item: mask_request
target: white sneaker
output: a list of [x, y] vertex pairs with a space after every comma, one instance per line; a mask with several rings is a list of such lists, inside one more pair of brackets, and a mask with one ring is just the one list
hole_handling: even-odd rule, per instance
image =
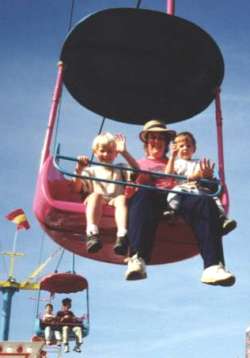
[[64, 346], [64, 352], [67, 353], [69, 352], [69, 346], [70, 345], [66, 344]]
[[234, 275], [228, 271], [226, 271], [224, 267], [221, 263], [218, 265], [214, 265], [207, 268], [203, 271], [201, 279], [201, 282], [212, 285], [231, 286], [235, 284], [236, 279]]
[[80, 344], [76, 344], [74, 348], [72, 349], [76, 352], [81, 353], [81, 351]]
[[147, 277], [145, 261], [140, 257], [138, 257], [138, 254], [135, 254], [135, 255], [128, 259], [128, 266], [127, 270], [125, 274], [125, 279], [128, 280], [137, 280], [144, 279]]

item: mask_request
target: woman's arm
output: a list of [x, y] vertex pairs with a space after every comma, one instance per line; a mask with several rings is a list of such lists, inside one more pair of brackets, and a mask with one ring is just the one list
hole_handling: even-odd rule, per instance
[[121, 134], [117, 134], [115, 137], [116, 145], [116, 149], [117, 153], [121, 154], [130, 166], [135, 169], [139, 169], [139, 166], [137, 162], [134, 158], [128, 151], [126, 145], [126, 138]]

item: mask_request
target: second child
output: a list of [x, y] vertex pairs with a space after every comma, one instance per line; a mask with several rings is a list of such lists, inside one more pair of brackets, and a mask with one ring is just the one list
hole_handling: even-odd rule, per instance
[[42, 320], [44, 328], [44, 331], [45, 341], [47, 345], [51, 345], [53, 341], [53, 333], [55, 336], [55, 338], [58, 346], [62, 345], [61, 344], [61, 335], [59, 331], [57, 330], [56, 329], [56, 318], [53, 312], [53, 305], [49, 303], [45, 305], [45, 311], [43, 315]]
[[[198, 182], [200, 178], [212, 179], [213, 175], [212, 171], [204, 175], [203, 171], [201, 171], [201, 167], [205, 161], [210, 162], [208, 159], [200, 160], [193, 159], [193, 155], [196, 150], [196, 141], [192, 133], [188, 132], [182, 132], [175, 136], [174, 142], [171, 147], [171, 154], [165, 172], [167, 174], [175, 174], [187, 177], [188, 181], [178, 181], [178, 184], [172, 189], [187, 192], [202, 193], [203, 189]], [[219, 197], [215, 196], [214, 198], [220, 213], [220, 217], [222, 228], [222, 234], [225, 235], [237, 227], [237, 222], [234, 220], [227, 217]], [[174, 193], [168, 193], [167, 199], [170, 209], [170, 210], [165, 213], [171, 215], [171, 210], [178, 211], [179, 202], [181, 199], [181, 195]], [[214, 164], [210, 167], [214, 168]]]

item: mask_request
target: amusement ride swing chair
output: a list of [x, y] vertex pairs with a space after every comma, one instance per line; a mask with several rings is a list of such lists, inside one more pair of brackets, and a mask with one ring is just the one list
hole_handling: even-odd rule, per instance
[[[43, 147], [34, 203], [34, 212], [42, 227], [51, 238], [66, 249], [78, 255], [106, 262], [124, 264], [124, 258], [115, 254], [112, 249], [115, 236], [114, 209], [106, 206], [100, 225], [103, 247], [98, 253], [88, 253], [82, 238], [86, 225], [84, 199], [72, 190], [71, 181], [64, 176], [75, 176], [60, 168], [59, 160], [78, 160], [76, 159], [51, 153], [51, 145], [63, 83], [69, 92], [78, 103], [101, 116], [126, 123], [143, 124], [154, 117], [168, 124], [185, 120], [201, 112], [215, 99], [218, 149], [219, 175], [222, 189], [221, 199], [227, 212], [229, 205], [228, 193], [226, 188], [224, 170], [222, 123], [220, 100], [220, 87], [224, 74], [224, 63], [222, 55], [217, 45], [210, 35], [196, 25], [182, 18], [174, 16], [174, 0], [167, 2], [167, 13], [137, 8], [114, 8], [99, 11], [88, 16], [78, 23], [67, 36], [62, 48], [47, 130]], [[174, 262], [194, 256], [199, 252], [196, 240], [191, 229], [180, 217], [172, 224], [163, 218], [158, 228], [150, 264], [158, 264]]]
[[[54, 273], [49, 274], [41, 278], [39, 284], [39, 291], [37, 307], [37, 311], [35, 323], [35, 336], [33, 337], [33, 341], [45, 341], [45, 333], [44, 331], [46, 326], [51, 324], [47, 322], [45, 323], [40, 313], [40, 299], [41, 291], [46, 291], [50, 293], [50, 302], [55, 299], [55, 295], [64, 294], [70, 294], [83, 293], [85, 296], [82, 303], [86, 306], [81, 316], [77, 318], [76, 322], [72, 323], [67, 322], [67, 326], [80, 326], [82, 330], [82, 338], [86, 337], [89, 333], [90, 323], [89, 298], [88, 281], [81, 275], [75, 273], [75, 267], [74, 253], [73, 255], [73, 267], [72, 272], [60, 272], [56, 269]], [[54, 348], [60, 351], [61, 345], [57, 346], [56, 336], [53, 336], [49, 346], [43, 347], [48, 351]], [[61, 330], [63, 324], [55, 321], [51, 323], [52, 331]], [[70, 329], [69, 334], [69, 341], [75, 340], [75, 335]], [[63, 249], [60, 260], [61, 261], [64, 251]]]

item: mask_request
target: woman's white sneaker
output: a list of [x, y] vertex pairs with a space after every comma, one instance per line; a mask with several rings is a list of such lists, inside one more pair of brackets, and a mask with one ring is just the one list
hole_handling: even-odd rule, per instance
[[136, 280], [145, 279], [147, 276], [146, 269], [146, 265], [144, 260], [140, 257], [138, 257], [138, 254], [135, 254], [135, 255], [128, 259], [128, 267], [126, 272], [125, 275], [126, 280]]
[[226, 271], [223, 265], [219, 264], [220, 265], [213, 265], [205, 269], [202, 274], [201, 281], [203, 283], [212, 285], [231, 286], [235, 284], [236, 279], [234, 275], [228, 271]]

